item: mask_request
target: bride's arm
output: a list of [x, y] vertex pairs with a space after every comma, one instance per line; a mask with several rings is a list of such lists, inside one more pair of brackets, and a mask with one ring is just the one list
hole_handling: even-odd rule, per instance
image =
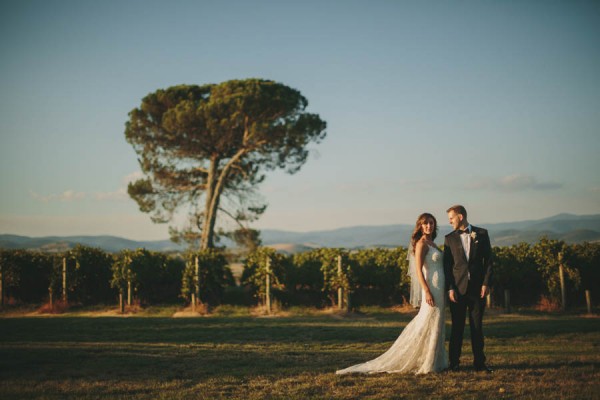
[[416, 245], [415, 252], [415, 261], [416, 275], [418, 279], [420, 284], [425, 292], [425, 300], [427, 304], [433, 307], [435, 304], [433, 297], [425, 279], [423, 273], [422, 268], [424, 264], [425, 257], [428, 251], [428, 248], [422, 240], [419, 240]]

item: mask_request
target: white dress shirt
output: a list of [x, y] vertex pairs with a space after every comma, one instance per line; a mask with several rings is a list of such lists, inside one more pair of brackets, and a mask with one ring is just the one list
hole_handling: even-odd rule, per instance
[[469, 261], [469, 256], [471, 240], [470, 233], [472, 232], [472, 228], [470, 224], [469, 224], [466, 229], [469, 233], [464, 232], [460, 234], [460, 237], [463, 247], [467, 261]]

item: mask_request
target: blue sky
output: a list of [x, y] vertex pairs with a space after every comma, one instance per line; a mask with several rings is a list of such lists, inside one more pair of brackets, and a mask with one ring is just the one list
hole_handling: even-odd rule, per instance
[[31, 235], [111, 234], [139, 240], [168, 238], [166, 225], [154, 225], [126, 194], [126, 183], [140, 174], [135, 154], [123, 136], [127, 115], [150, 92], [177, 84], [202, 84], [254, 77], [275, 80], [297, 89], [309, 100], [309, 109], [328, 121], [327, 137], [320, 145], [313, 145], [310, 158], [298, 174], [271, 173], [259, 189], [270, 207], [254, 227], [304, 231], [363, 225], [413, 223], [419, 213], [429, 211], [446, 223], [445, 210], [454, 203], [464, 203], [474, 224], [543, 218], [562, 212], [578, 214], [600, 214], [600, 2], [564, 1], [171, 1], [15, 1], [0, 2], [0, 233]]

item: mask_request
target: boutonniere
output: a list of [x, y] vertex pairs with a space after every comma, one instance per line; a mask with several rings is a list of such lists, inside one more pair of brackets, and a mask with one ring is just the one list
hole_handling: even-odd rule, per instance
[[474, 231], [473, 230], [470, 234], [471, 239], [476, 243], [478, 243], [477, 236], [476, 232]]

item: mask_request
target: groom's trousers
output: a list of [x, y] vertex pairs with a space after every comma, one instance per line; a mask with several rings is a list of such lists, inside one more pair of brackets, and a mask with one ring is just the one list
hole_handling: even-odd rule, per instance
[[463, 340], [466, 315], [468, 310], [472, 349], [474, 356], [474, 365], [477, 367], [483, 366], [486, 359], [484, 353], [484, 340], [482, 326], [483, 317], [485, 305], [485, 299], [482, 299], [477, 291], [469, 288], [465, 295], [458, 295], [458, 303], [450, 302], [450, 307], [452, 322], [450, 342], [449, 349], [450, 365], [455, 366], [459, 365]]

